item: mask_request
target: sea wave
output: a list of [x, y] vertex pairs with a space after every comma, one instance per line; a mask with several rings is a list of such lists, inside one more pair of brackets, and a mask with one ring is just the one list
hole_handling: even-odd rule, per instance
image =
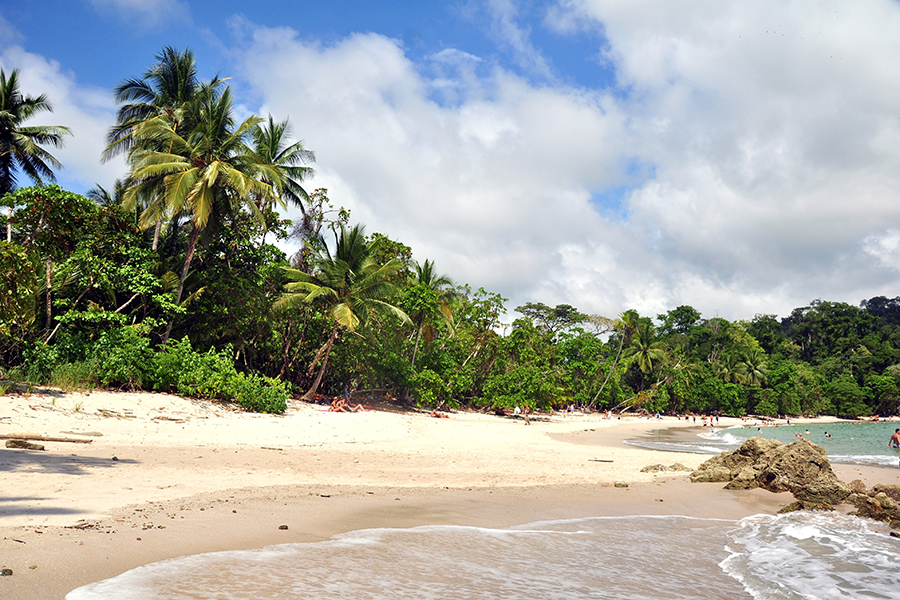
[[720, 563], [722, 569], [742, 584], [755, 599], [798, 599], [834, 600], [851, 598], [896, 599], [900, 588], [900, 541], [887, 535], [885, 524], [846, 515], [801, 511], [777, 516], [759, 515], [742, 520], [738, 528], [730, 532], [727, 546], [730, 556]]

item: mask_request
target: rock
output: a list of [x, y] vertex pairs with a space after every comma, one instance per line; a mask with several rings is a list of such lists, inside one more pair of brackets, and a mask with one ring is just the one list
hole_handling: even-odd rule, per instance
[[893, 500], [900, 503], [900, 486], [891, 484], [877, 484], [873, 487], [873, 491], [877, 494], [883, 492]]
[[290, 528], [286, 525], [281, 525], [277, 528], [280, 530], [287, 530]]
[[690, 475], [692, 482], [729, 482], [725, 489], [740, 490], [761, 487], [773, 492], [789, 491], [804, 505], [823, 507], [837, 504], [845, 500], [852, 492], [849, 486], [839, 481], [833, 472], [824, 449], [805, 439], [785, 445], [778, 441], [752, 437], [736, 450], [723, 453], [704, 462]]
[[757, 480], [760, 474], [760, 470], [754, 465], [750, 465], [742, 468], [736, 473], [732, 473], [732, 480], [726, 485], [726, 489], [738, 490], [743, 489], [754, 489], [759, 486]]
[[627, 488], [629, 487], [627, 482], [621, 481], [617, 481], [614, 483], [614, 487], [619, 488]]
[[45, 447], [42, 445], [33, 443], [23, 440], [14, 439], [6, 440], [5, 446], [8, 448], [26, 449], [44, 451]]
[[667, 466], [660, 464], [653, 465], [649, 465], [644, 467], [639, 471], [646, 473], [647, 472], [663, 472], [668, 470]]
[[853, 502], [857, 509], [856, 515], [884, 522], [889, 523], [892, 528], [896, 529], [900, 528], [900, 505], [890, 496], [884, 491], [875, 491], [879, 488], [883, 489], [888, 486], [876, 485], [873, 489], [869, 491], [869, 495], [863, 494], [854, 494]]
[[659, 464], [649, 465], [642, 468], [640, 472], [668, 472], [687, 471], [691, 471], [691, 469], [680, 463], [675, 463], [670, 466]]
[[699, 469], [692, 472], [690, 476], [691, 481], [697, 483], [703, 483], [707, 482], [714, 483], [730, 482], [733, 477], [732, 471], [724, 466], [713, 466], [705, 469]]
[[865, 494], [867, 489], [865, 483], [858, 479], [850, 482], [848, 486], [853, 494]]
[[13, 575], [13, 571], [11, 569], [5, 568], [4, 569], [0, 569], [0, 576], [11, 576]]

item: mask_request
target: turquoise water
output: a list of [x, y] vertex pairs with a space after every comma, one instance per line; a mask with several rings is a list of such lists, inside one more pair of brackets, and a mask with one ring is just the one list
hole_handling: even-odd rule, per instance
[[677, 428], [655, 432], [639, 439], [629, 440], [629, 444], [659, 450], [708, 454], [715, 454], [734, 449], [751, 437], [763, 437], [789, 443], [796, 441], [798, 434], [824, 448], [829, 456], [829, 460], [835, 463], [856, 464], [897, 467], [900, 459], [900, 450], [888, 447], [888, 442], [895, 429], [900, 428], [900, 422], [839, 422], [833, 423], [795, 424], [776, 427], [741, 426], [726, 428]]
[[823, 599], [897, 599], [900, 588], [900, 540], [885, 535], [885, 525], [852, 517], [803, 511], [779, 516], [760, 515], [737, 521], [650, 516], [602, 517], [538, 523], [507, 529], [443, 526], [355, 531], [325, 542], [274, 546], [257, 550], [212, 553], [179, 558], [148, 565], [68, 593], [67, 600], [178, 600], [216, 598], [220, 600], [329, 599], [459, 599], [660, 600]]

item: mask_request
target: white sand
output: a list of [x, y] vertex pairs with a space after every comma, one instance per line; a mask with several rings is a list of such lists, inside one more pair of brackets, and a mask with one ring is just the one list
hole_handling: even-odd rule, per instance
[[[684, 473], [640, 473], [641, 466], [679, 462], [693, 468], [705, 460], [706, 456], [660, 452], [624, 445], [622, 441], [660, 428], [693, 425], [676, 419], [603, 419], [600, 415], [540, 416], [526, 427], [523, 420], [461, 411], [439, 420], [418, 412], [329, 413], [322, 407], [292, 401], [283, 416], [247, 414], [220, 404], [161, 394], [96, 392], [85, 394], [45, 393], [0, 397], [0, 435], [20, 434], [91, 439], [90, 444], [39, 441], [47, 451], [0, 449], [0, 473], [4, 487], [0, 503], [0, 568], [13, 568], [14, 576], [0, 578], [0, 597], [27, 600], [59, 599], [76, 587], [155, 560], [205, 551], [259, 547], [274, 543], [325, 539], [337, 532], [366, 527], [443, 523], [509, 525], [540, 519], [599, 514], [680, 514], [734, 518], [776, 510], [793, 498], [761, 491], [727, 492], [718, 484], [690, 484]], [[836, 470], [844, 480], [861, 478], [867, 483], [900, 483], [900, 471], [839, 466]], [[600, 432], [603, 445], [573, 443], [579, 432]], [[627, 489], [612, 486], [617, 481], [630, 483]], [[720, 428], [740, 421], [723, 419]], [[277, 526], [290, 523], [287, 533]]]

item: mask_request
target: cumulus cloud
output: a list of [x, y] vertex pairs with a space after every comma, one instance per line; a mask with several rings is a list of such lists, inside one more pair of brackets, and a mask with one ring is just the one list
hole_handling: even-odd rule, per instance
[[[430, 57], [431, 67], [413, 64], [397, 41], [375, 34], [357, 34], [327, 46], [302, 39], [290, 28], [254, 28], [241, 55], [243, 73], [276, 116], [290, 115], [297, 131], [317, 153], [319, 175], [313, 185], [331, 188], [334, 201], [352, 208], [354, 217], [413, 246], [417, 259], [435, 258], [441, 271], [510, 296], [512, 307], [527, 301], [565, 302], [610, 316], [632, 307], [651, 315], [688, 302], [708, 315], [747, 319], [757, 312], [783, 314], [817, 297], [854, 302], [879, 294], [896, 295], [897, 270], [883, 261], [874, 237], [899, 220], [897, 150], [900, 146], [900, 79], [893, 76], [900, 8], [888, 1], [857, 4], [796, 2], [722, 3], [670, 3], [587, 0], [560, 2], [549, 11], [544, 22], [569, 35], [594, 27], [605, 37], [597, 55], [616, 69], [616, 88], [595, 90], [555, 84], [542, 86], [453, 48]], [[513, 23], [514, 4], [498, 1], [487, 4], [501, 22]], [[619, 190], [613, 207], [602, 203], [612, 190]]]
[[[122, 177], [126, 170], [124, 161], [120, 159], [101, 164], [100, 157], [105, 145], [106, 131], [115, 120], [115, 107], [109, 90], [92, 88], [79, 85], [73, 76], [62, 71], [59, 64], [28, 52], [17, 46], [12, 46], [0, 52], [0, 67], [8, 72], [16, 68], [20, 69], [20, 86], [24, 94], [33, 95], [46, 94], [54, 111], [41, 113], [28, 121], [26, 125], [62, 125], [70, 128], [72, 135], [64, 138], [64, 148], [46, 148], [66, 167], [55, 174], [61, 185], [78, 193], [84, 193], [98, 183], [110, 190], [115, 178]], [[28, 178], [22, 178], [19, 185], [28, 185]]]

